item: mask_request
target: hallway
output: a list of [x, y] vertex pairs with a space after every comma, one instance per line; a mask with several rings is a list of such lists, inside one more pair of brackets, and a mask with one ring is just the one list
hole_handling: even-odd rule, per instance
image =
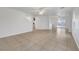
[[0, 50], [3, 51], [1, 50], [8, 51], [78, 51], [78, 49], [74, 40], [71, 34], [71, 33], [66, 32], [62, 29], [57, 29], [57, 31], [53, 30], [38, 30], [31, 32], [25, 33], [18, 35], [8, 37], [4, 38], [1, 38], [0, 41]]

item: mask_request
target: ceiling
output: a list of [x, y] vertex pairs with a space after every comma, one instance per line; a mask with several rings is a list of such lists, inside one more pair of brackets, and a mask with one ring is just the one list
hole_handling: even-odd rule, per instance
[[73, 11], [73, 8], [69, 7], [8, 7], [10, 8], [18, 10], [27, 14], [29, 14], [35, 16], [54, 16], [58, 15], [58, 16], [62, 15], [63, 16], [70, 12], [71, 11]]

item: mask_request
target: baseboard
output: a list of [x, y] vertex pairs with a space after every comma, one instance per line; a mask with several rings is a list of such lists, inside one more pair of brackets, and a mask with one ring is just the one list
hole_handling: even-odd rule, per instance
[[0, 37], [0, 39], [3, 38], [9, 37], [12, 36], [19, 35], [25, 33], [32, 32], [34, 30], [30, 30], [30, 31], [27, 32], [27, 31], [16, 33], [12, 34], [14, 33], [10, 34], [8, 34]]
[[72, 33], [72, 35], [75, 41], [78, 48], [79, 48], [79, 42], [78, 42], [76, 37], [75, 34]]

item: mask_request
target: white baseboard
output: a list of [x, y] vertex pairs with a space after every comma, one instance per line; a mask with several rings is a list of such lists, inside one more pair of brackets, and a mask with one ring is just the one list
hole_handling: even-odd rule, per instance
[[23, 33], [32, 32], [34, 30], [31, 30], [22, 32], [15, 33], [7, 34], [0, 36], [0, 38], [3, 38], [11, 36], [18, 35]]
[[78, 48], [79, 48], [79, 42], [76, 40], [78, 40], [75, 34], [72, 33], [72, 35], [75, 41]]

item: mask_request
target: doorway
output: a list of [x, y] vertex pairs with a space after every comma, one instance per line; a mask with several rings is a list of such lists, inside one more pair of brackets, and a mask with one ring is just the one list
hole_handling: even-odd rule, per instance
[[66, 31], [65, 26], [65, 18], [64, 17], [60, 17], [57, 22], [57, 33], [59, 37], [61, 34], [61, 32], [64, 36]]

